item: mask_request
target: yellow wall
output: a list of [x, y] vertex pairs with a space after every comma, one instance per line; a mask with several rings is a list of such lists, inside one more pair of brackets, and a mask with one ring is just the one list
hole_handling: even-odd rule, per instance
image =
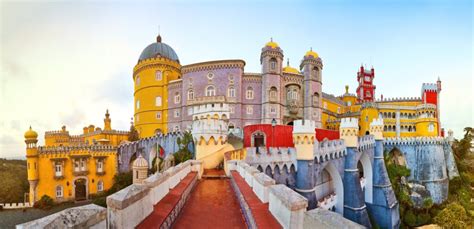
[[[141, 61], [135, 66], [133, 75], [134, 85], [134, 120], [135, 126], [140, 135], [140, 139], [154, 135], [156, 130], [160, 128], [163, 133], [167, 133], [167, 128], [166, 124], [167, 120], [168, 98], [168, 93], [167, 86], [169, 81], [175, 80], [181, 78], [180, 64], [174, 61], [169, 60], [165, 58], [154, 58]], [[162, 79], [157, 81], [156, 77], [156, 71], [162, 71]], [[161, 106], [156, 106], [156, 97], [161, 96], [162, 100]], [[161, 120], [156, 118], [157, 112], [161, 112]], [[138, 109], [137, 107], [137, 100], [140, 104]], [[137, 78], [139, 78], [139, 82], [138, 84]]]
[[[39, 199], [44, 195], [48, 195], [54, 200], [59, 202], [69, 200], [73, 200], [74, 196], [74, 180], [80, 177], [87, 178], [88, 190], [89, 195], [97, 193], [97, 185], [99, 180], [102, 180], [104, 185], [104, 191], [110, 188], [113, 184], [113, 178], [117, 171], [117, 164], [116, 151], [102, 152], [76, 151], [73, 151], [61, 154], [57, 153], [40, 154], [39, 159], [38, 157], [39, 165], [38, 172], [39, 178], [37, 186], [37, 198]], [[84, 176], [75, 176], [73, 173], [74, 165], [71, 156], [76, 156], [78, 155], [85, 155], [89, 156], [86, 164], [87, 168], [88, 174]], [[96, 160], [93, 156], [106, 156], [104, 167], [105, 174], [99, 175], [96, 173], [97, 169]], [[55, 171], [54, 164], [55, 160], [63, 160], [63, 179], [55, 179]], [[63, 187], [63, 198], [57, 199], [56, 196], [56, 188], [59, 184]], [[93, 179], [95, 183], [91, 183]], [[31, 195], [29, 200], [32, 200]], [[30, 169], [34, 169], [31, 166]]]
[[365, 135], [366, 135], [366, 131], [370, 133], [370, 123], [375, 119], [379, 117], [379, 114], [377, 109], [375, 108], [365, 108], [361, 110], [361, 114], [359, 120], [359, 124], [360, 128], [359, 133], [360, 136]]

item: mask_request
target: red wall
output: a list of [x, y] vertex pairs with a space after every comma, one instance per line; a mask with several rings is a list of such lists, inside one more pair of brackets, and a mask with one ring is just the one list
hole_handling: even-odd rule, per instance
[[[272, 128], [271, 124], [257, 124], [255, 125], [249, 125], [244, 127], [244, 147], [251, 147], [251, 137], [254, 132], [259, 131], [263, 132], [266, 137], [266, 147], [294, 147], [292, 136], [293, 126], [285, 125], [278, 125]], [[339, 131], [330, 130], [322, 129], [316, 129], [316, 138], [319, 142], [326, 138], [329, 140], [339, 139]], [[273, 131], [275, 136], [275, 140], [273, 142]]]
[[428, 103], [436, 105], [438, 104], [437, 101], [437, 92], [433, 91], [424, 91], [426, 92], [422, 95], [424, 96], [423, 101], [427, 101], [425, 102]]

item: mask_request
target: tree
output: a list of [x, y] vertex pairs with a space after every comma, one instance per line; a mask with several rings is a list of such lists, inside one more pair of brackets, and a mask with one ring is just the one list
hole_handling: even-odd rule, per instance
[[182, 162], [184, 162], [190, 159], [192, 159], [193, 156], [192, 153], [189, 148], [190, 144], [192, 144], [193, 140], [192, 136], [190, 132], [185, 132], [181, 139], [181, 137], [178, 137], [177, 140], [177, 144], [179, 145], [180, 149], [174, 155], [175, 159], [175, 163], [178, 164]]
[[136, 129], [133, 124], [130, 126], [130, 130], [128, 136], [128, 140], [132, 142], [135, 141], [139, 140], [139, 134], [137, 130]]

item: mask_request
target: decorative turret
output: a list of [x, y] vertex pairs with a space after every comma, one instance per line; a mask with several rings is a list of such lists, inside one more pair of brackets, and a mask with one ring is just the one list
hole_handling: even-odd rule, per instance
[[371, 134], [370, 133], [370, 125], [372, 121], [373, 120], [378, 118], [379, 116], [379, 112], [377, 108], [377, 104], [373, 102], [363, 102], [361, 106], [359, 122], [360, 129], [359, 130], [359, 136]]
[[294, 144], [297, 154], [297, 160], [314, 160], [314, 156], [313, 154], [314, 150], [315, 136], [315, 131], [316, 125], [315, 121], [311, 120], [295, 120], [293, 128], [293, 140]]
[[280, 98], [281, 91], [282, 72], [283, 52], [276, 42], [275, 43], [272, 38], [262, 49], [260, 58], [262, 70], [262, 86], [263, 90], [261, 90], [262, 105], [262, 109], [261, 116], [262, 123], [270, 124], [274, 118], [278, 125], [279, 124], [283, 115], [281, 111], [282, 109]]
[[111, 122], [110, 115], [108, 109], [106, 111], [104, 122], [104, 130], [112, 130], [111, 127]]
[[454, 141], [454, 135], [453, 130], [449, 129], [451, 130], [448, 130], [448, 136], [447, 138], [450, 145], [452, 146], [452, 145]]
[[300, 69], [302, 70], [304, 76], [303, 83], [303, 94], [304, 104], [304, 119], [315, 120], [316, 127], [321, 128], [322, 100], [322, 72], [323, 64], [321, 59], [317, 53], [310, 49], [305, 55], [300, 65]]
[[357, 79], [359, 84], [357, 90], [358, 101], [361, 102], [371, 102], [375, 100], [375, 92], [376, 86], [373, 84], [373, 80], [375, 76], [374, 68], [373, 67], [369, 70], [370, 69], [364, 69], [364, 66], [361, 65], [359, 72], [357, 74]]
[[343, 118], [341, 119], [340, 130], [340, 139], [344, 139], [346, 147], [357, 147], [358, 145], [358, 130], [359, 132], [358, 120], [355, 118]]
[[370, 131], [369, 129], [370, 134], [374, 136], [375, 140], [383, 140], [383, 129], [384, 125], [383, 120], [382, 118], [376, 118], [378, 119], [373, 119], [373, 120], [370, 124]]
[[133, 184], [142, 184], [145, 179], [147, 178], [148, 174], [148, 163], [146, 159], [142, 157], [141, 153], [133, 163]]
[[37, 193], [36, 189], [39, 177], [38, 150], [36, 143], [38, 142], [38, 134], [30, 126], [29, 130], [25, 132], [24, 136], [26, 145], [27, 170], [28, 180], [30, 186], [29, 197], [29, 201], [32, 205], [37, 199]]

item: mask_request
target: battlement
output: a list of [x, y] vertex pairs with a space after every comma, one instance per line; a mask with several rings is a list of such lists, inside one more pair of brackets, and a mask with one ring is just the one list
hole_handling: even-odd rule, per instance
[[209, 118], [220, 119], [226, 119], [229, 117], [230, 113], [230, 109], [228, 104], [226, 103], [214, 103], [210, 104], [205, 104], [197, 105], [193, 106], [193, 120]]
[[437, 84], [433, 83], [423, 83], [422, 86], [422, 91], [423, 91], [427, 92], [425, 91], [437, 92], [438, 88]]
[[267, 151], [267, 147], [259, 147], [258, 150], [254, 147], [249, 147], [245, 149], [247, 153], [245, 160], [245, 162], [252, 166], [257, 167], [259, 164], [262, 168], [266, 168], [269, 164], [273, 170], [275, 164], [279, 164], [281, 169], [285, 164], [289, 170], [292, 164], [296, 164], [296, 152], [295, 148], [286, 148], [282, 147], [278, 148], [274, 148], [270, 147]]
[[366, 136], [359, 137], [358, 140], [358, 145], [359, 151], [361, 151], [375, 146], [375, 139], [373, 135], [364, 135]]
[[370, 126], [369, 131], [371, 135], [373, 135], [376, 140], [383, 140], [383, 133], [384, 123], [382, 118], [375, 118], [377, 119], [373, 119], [373, 120], [370, 124]]
[[416, 110], [436, 110], [436, 105], [427, 103], [425, 104], [420, 104], [416, 106]]
[[378, 107], [377, 103], [373, 102], [365, 102], [361, 104], [361, 108], [364, 109], [373, 108], [377, 109]]
[[359, 128], [358, 123], [358, 119], [354, 118], [342, 118], [340, 124], [340, 129], [351, 128], [357, 128], [357, 129]]
[[384, 143], [384, 145], [428, 145], [443, 144], [447, 143], [447, 139], [446, 139], [442, 137], [396, 137], [392, 138], [385, 138]]
[[293, 130], [293, 134], [308, 134], [313, 135], [315, 134], [316, 122], [312, 120], [296, 120], [294, 121]]
[[118, 148], [108, 145], [89, 145], [83, 144], [81, 145], [61, 146], [44, 146], [38, 147], [38, 151], [40, 154], [45, 153], [63, 153], [73, 151], [88, 151], [107, 152], [114, 151]]
[[347, 154], [346, 150], [346, 146], [344, 142], [344, 140], [327, 140], [315, 145], [313, 153], [317, 163], [322, 163], [330, 160], [339, 158], [343, 157]]
[[389, 101], [398, 102], [405, 102], [405, 101], [409, 102], [416, 101], [420, 101], [422, 100], [421, 97], [396, 97], [392, 98], [389, 98], [377, 99], [376, 102], [391, 102]]
[[45, 137], [50, 136], [59, 136], [57, 135], [64, 136], [69, 136], [69, 131], [57, 130], [53, 130], [55, 131], [46, 131], [45, 133]]

